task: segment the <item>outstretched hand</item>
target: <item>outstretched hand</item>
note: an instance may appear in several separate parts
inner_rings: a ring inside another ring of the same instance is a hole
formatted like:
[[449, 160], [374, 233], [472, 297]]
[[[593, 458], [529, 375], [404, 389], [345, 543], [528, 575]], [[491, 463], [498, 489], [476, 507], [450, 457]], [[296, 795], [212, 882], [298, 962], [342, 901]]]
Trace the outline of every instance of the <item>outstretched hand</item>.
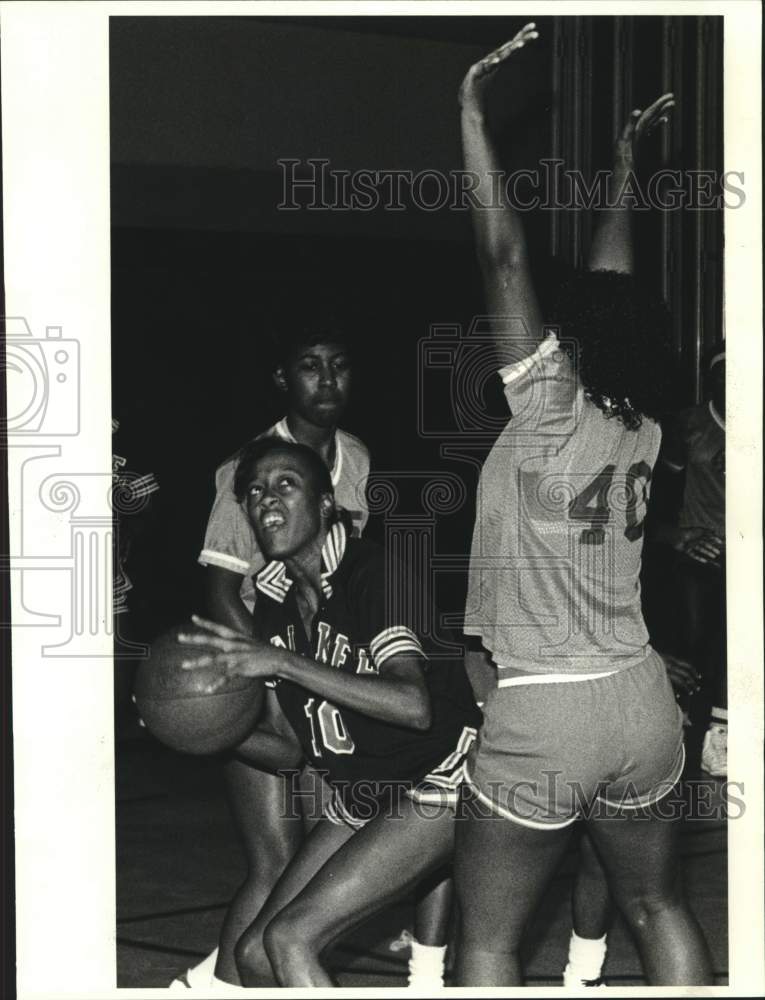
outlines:
[[262, 678], [272, 677], [275, 673], [274, 660], [277, 654], [272, 645], [220, 624], [194, 615], [191, 619], [198, 628], [195, 632], [179, 633], [178, 640], [182, 645], [199, 646], [211, 651], [182, 662], [181, 667], [188, 670], [212, 667], [220, 671], [220, 675], [206, 689], [209, 694], [223, 686], [228, 678], [235, 675]]
[[539, 37], [535, 24], [531, 22], [523, 27], [512, 39], [493, 51], [470, 67], [462, 83], [459, 93], [459, 102], [462, 107], [466, 106], [477, 101], [482, 89], [482, 83], [496, 71], [512, 54]]
[[668, 122], [671, 110], [675, 105], [674, 95], [669, 92], [660, 97], [644, 110], [636, 109], [631, 112], [628, 120], [616, 144], [615, 157], [617, 167], [633, 169], [637, 147], [644, 137], [652, 133], [658, 125]]

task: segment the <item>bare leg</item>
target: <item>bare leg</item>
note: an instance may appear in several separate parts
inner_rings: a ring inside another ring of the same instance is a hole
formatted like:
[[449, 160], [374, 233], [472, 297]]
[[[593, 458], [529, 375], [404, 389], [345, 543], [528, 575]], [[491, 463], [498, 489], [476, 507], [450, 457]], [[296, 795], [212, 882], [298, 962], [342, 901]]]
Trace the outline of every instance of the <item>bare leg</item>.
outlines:
[[572, 900], [573, 929], [579, 938], [600, 939], [607, 933], [610, 925], [610, 896], [606, 873], [598, 857], [591, 840], [586, 831], [582, 831], [580, 843], [578, 872], [575, 879]]
[[430, 946], [441, 946], [447, 943], [453, 895], [453, 883], [450, 870], [443, 870], [436, 873], [434, 877], [425, 881], [419, 888], [415, 919], [414, 936], [419, 943]]
[[651, 985], [713, 985], [709, 952], [698, 924], [687, 906], [680, 884], [676, 845], [678, 822], [654, 816], [626, 814], [590, 820], [588, 826], [607, 871], [612, 894], [635, 936], [646, 976]]
[[270, 922], [265, 932], [265, 946], [280, 986], [333, 986], [332, 982], [320, 959], [321, 952], [340, 935], [410, 890], [429, 872], [441, 867], [449, 857], [453, 848], [454, 818], [451, 809], [427, 810], [405, 798], [400, 802], [401, 814], [394, 819], [381, 816], [356, 833], [327, 861], [304, 889]]
[[[245, 852], [248, 868], [247, 877], [232, 900], [223, 923], [215, 975], [228, 983], [240, 984], [234, 956], [234, 948], [239, 938], [265, 903], [277, 881], [297, 850], [302, 840], [302, 822], [298, 810], [291, 819], [284, 816], [288, 786], [285, 778], [264, 772], [238, 759], [232, 759], [224, 767], [229, 802]], [[259, 970], [267, 981], [273, 982], [269, 964]]]
[[571, 833], [571, 828], [543, 830], [526, 827], [493, 814], [461, 819], [456, 825], [455, 883], [460, 913], [460, 925], [456, 952], [455, 985], [476, 987], [522, 985], [522, 976], [518, 954], [524, 930], [564, 852]]
[[240, 937], [235, 948], [235, 957], [241, 979], [245, 986], [272, 985], [275, 981], [271, 963], [264, 946], [264, 933], [272, 920], [308, 885], [314, 876], [355, 834], [349, 827], [336, 825], [323, 817], [317, 822], [278, 880], [266, 902], [258, 911], [255, 919], [251, 921]]

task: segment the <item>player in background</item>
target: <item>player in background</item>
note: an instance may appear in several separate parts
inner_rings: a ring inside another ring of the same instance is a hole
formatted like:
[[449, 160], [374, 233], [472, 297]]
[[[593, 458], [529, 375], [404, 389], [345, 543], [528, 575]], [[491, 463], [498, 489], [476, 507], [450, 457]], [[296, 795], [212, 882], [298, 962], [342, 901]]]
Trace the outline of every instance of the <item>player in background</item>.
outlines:
[[[383, 550], [369, 541], [351, 538], [337, 518], [330, 475], [316, 453], [305, 446], [266, 438], [245, 449], [237, 470], [235, 488], [255, 529], [260, 550], [271, 560], [256, 577], [255, 630], [236, 630], [196, 618], [209, 635], [181, 635], [179, 641], [217, 647], [218, 653], [189, 661], [189, 668], [215, 665], [221, 669], [221, 683], [231, 674], [277, 680], [269, 696], [274, 719], [280, 711], [298, 740], [275, 749], [273, 725], [263, 735], [259, 726], [245, 745], [251, 758], [262, 752], [264, 766], [303, 759], [325, 774], [333, 795], [324, 812], [290, 862], [264, 906], [250, 911], [251, 924], [238, 939], [235, 951], [240, 975], [246, 986], [262, 985], [272, 970], [281, 986], [332, 986], [320, 957], [324, 949], [343, 933], [410, 890], [450, 860], [454, 835], [454, 810], [466, 754], [480, 719], [462, 661], [429, 661], [409, 615], [411, 593], [405, 571], [389, 564]], [[256, 825], [261, 818], [253, 812], [249, 822]]]
[[[572, 826], [584, 812], [612, 894], [635, 936], [647, 978], [651, 984], [710, 984], [708, 949], [678, 885], [677, 821], [660, 818], [654, 808], [680, 778], [684, 760], [681, 718], [662, 659], [651, 649], [641, 611], [639, 581], [643, 523], [660, 434], [657, 418], [670, 407], [672, 359], [663, 312], [633, 288], [630, 215], [624, 201], [612, 201], [593, 240], [589, 271], [566, 289], [553, 316], [557, 330], [545, 330], [530, 271], [521, 217], [506, 198], [500, 207], [473, 211], [475, 234], [500, 370], [512, 416], [484, 464], [479, 487], [465, 630], [478, 635], [498, 667], [498, 686], [487, 698], [482, 729], [467, 768], [474, 797], [492, 812], [458, 824], [455, 880], [461, 915], [456, 968], [457, 986], [506, 986], [522, 983], [519, 952], [523, 932], [569, 842]], [[500, 165], [485, 121], [487, 85], [493, 73], [539, 35], [531, 23], [511, 41], [469, 69], [460, 93], [465, 166], [488, 188]], [[619, 148], [627, 158], [612, 179], [612, 198], [631, 165], [633, 145], [672, 105], [667, 94], [643, 113], [633, 112]]]
[[665, 468], [683, 478], [682, 498], [676, 522], [656, 525], [656, 539], [671, 545], [675, 552], [674, 567], [684, 654], [701, 675], [701, 696], [691, 701], [691, 724], [704, 732], [700, 766], [712, 776], [723, 777], [727, 775], [727, 680], [725, 578], [725, 350], [718, 347], [709, 359], [706, 374], [707, 401], [682, 412], [668, 424], [662, 456]]

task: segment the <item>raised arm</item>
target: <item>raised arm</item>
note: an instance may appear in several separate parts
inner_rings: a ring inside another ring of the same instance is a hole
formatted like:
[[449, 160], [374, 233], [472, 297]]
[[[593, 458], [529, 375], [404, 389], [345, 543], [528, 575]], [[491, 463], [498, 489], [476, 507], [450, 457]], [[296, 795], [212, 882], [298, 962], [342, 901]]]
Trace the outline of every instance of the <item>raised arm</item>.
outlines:
[[[492, 186], [492, 175], [499, 176], [500, 167], [495, 148], [486, 124], [486, 101], [490, 78], [513, 54], [539, 36], [532, 23], [525, 26], [513, 39], [472, 66], [465, 77], [460, 91], [461, 129], [465, 170], [479, 179], [476, 196], [483, 207], [472, 206], [472, 214], [477, 254], [483, 277], [488, 311], [494, 319], [492, 324], [500, 365], [510, 364], [529, 353], [529, 342], [542, 339], [542, 317], [530, 273], [525, 236], [520, 216], [508, 199], [503, 184]], [[507, 336], [511, 320], [522, 320], [528, 332], [525, 344], [514, 344]]]
[[675, 102], [672, 93], [666, 93], [659, 98], [644, 111], [639, 109], [633, 110], [615, 146], [613, 169], [609, 177], [608, 202], [612, 207], [600, 211], [587, 267], [589, 271], [607, 270], [632, 275], [634, 266], [631, 199], [629, 195], [629, 188], [634, 172], [638, 144], [644, 136], [650, 134], [659, 123], [668, 121], [668, 115]]

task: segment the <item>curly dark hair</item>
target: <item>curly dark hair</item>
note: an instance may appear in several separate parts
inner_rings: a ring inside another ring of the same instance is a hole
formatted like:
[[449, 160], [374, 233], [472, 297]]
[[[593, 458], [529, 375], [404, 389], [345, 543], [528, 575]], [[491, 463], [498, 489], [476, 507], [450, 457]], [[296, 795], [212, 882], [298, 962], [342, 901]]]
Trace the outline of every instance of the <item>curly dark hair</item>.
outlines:
[[586, 396], [608, 416], [618, 419], [628, 429], [635, 430], [641, 426], [643, 416], [657, 420], [675, 407], [677, 399], [677, 361], [671, 345], [669, 312], [661, 301], [638, 287], [631, 276], [611, 271], [596, 271], [577, 274], [560, 286], [548, 311], [550, 324], [557, 326], [562, 348], [568, 353], [577, 369]]

